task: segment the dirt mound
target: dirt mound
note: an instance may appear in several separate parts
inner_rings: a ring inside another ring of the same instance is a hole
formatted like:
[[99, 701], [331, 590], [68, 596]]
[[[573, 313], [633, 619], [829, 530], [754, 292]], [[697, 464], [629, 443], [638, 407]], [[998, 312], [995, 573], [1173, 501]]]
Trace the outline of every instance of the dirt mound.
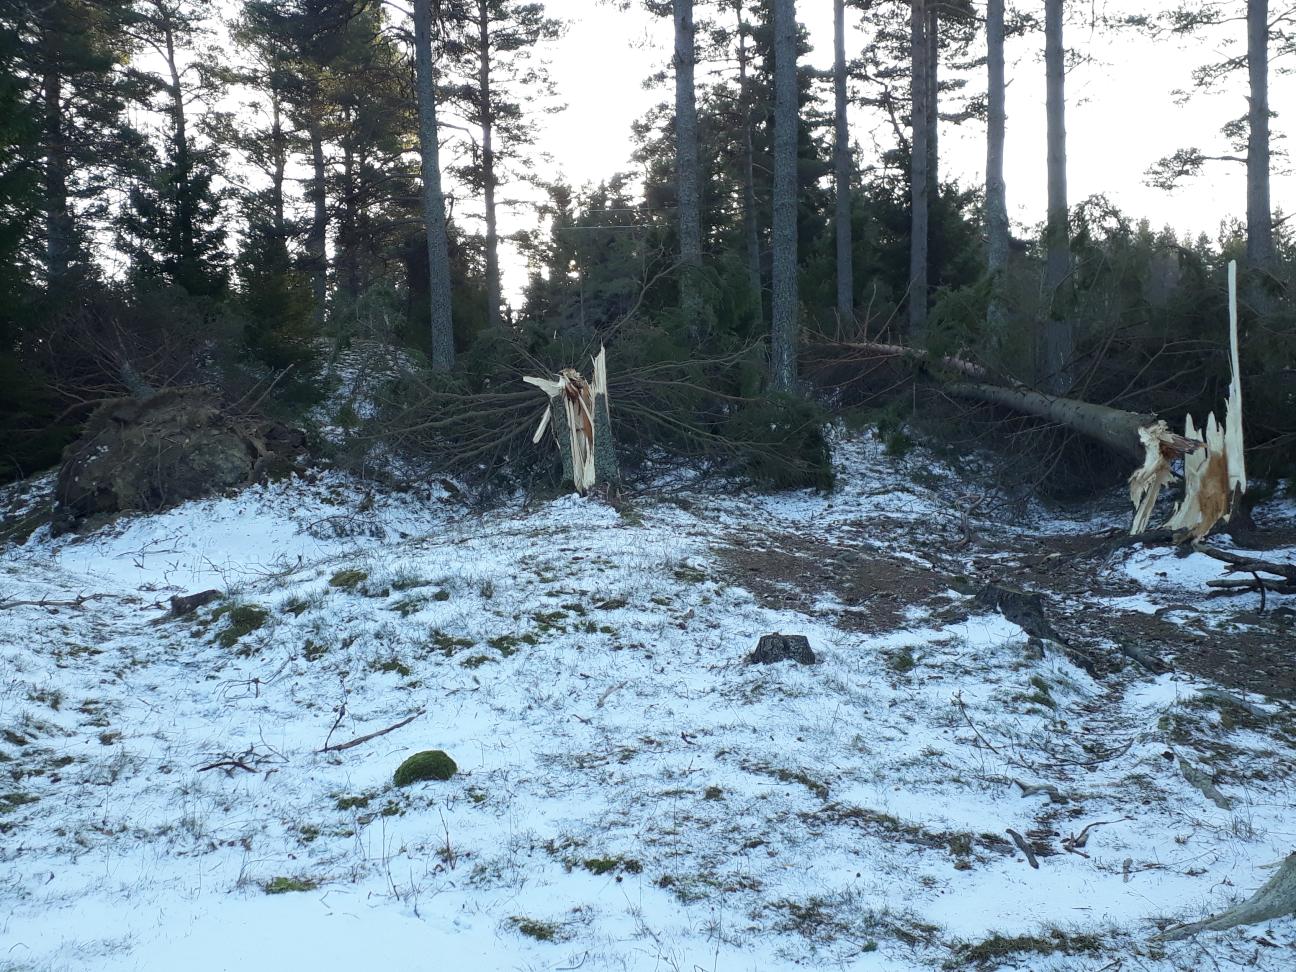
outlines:
[[57, 535], [91, 520], [129, 511], [155, 511], [177, 503], [291, 472], [304, 452], [305, 434], [278, 424], [228, 413], [210, 388], [192, 387], [167, 390], [142, 399], [133, 398], [108, 401], [93, 414], [80, 438], [66, 449], [56, 488], [53, 530]]

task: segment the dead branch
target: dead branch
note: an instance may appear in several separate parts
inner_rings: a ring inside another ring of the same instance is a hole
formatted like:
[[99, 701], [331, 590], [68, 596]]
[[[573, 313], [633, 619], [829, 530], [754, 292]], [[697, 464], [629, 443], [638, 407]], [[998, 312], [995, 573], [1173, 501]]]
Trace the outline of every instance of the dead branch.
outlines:
[[1095, 821], [1085, 826], [1078, 835], [1072, 834], [1062, 840], [1062, 846], [1067, 852], [1088, 858], [1089, 856], [1080, 849], [1086, 846], [1089, 833], [1093, 828], [1118, 823], [1132, 818], [1124, 816], [1116, 820], [1108, 821]]
[[1039, 864], [1033, 849], [1027, 841], [1014, 829], [1008, 828], [1006, 832], [1026, 858], [1030, 866], [1034, 869], [1039, 869]]
[[25, 606], [48, 608], [67, 607], [77, 609], [92, 601], [108, 598], [116, 596], [106, 593], [97, 593], [88, 595], [80, 595], [74, 599], [68, 600], [57, 600], [46, 598], [35, 600], [0, 600], [0, 609], [7, 609]]
[[406, 718], [392, 725], [374, 732], [355, 738], [345, 743], [334, 745], [326, 745], [317, 752], [336, 752], [350, 749], [377, 738], [395, 731], [411, 723], [426, 711], [421, 709]]
[[1213, 546], [1197, 543], [1192, 546], [1194, 550], [1230, 565], [1226, 572], [1257, 573], [1255, 572], [1274, 574], [1291, 583], [1296, 583], [1296, 564], [1281, 564], [1233, 553]]

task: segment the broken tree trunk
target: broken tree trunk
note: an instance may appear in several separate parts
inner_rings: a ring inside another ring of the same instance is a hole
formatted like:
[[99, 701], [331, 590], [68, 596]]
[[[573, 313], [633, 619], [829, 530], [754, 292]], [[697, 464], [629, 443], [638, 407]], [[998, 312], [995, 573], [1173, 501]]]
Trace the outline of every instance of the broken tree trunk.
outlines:
[[[1211, 412], [1199, 433], [1190, 414], [1185, 420], [1185, 437], [1178, 442], [1192, 444], [1192, 449], [1180, 450], [1184, 457], [1184, 496], [1165, 527], [1200, 540], [1218, 523], [1229, 521], [1247, 487], [1242, 428], [1242, 395], [1238, 330], [1237, 263], [1232, 260], [1228, 267], [1231, 382], [1222, 425]], [[1163, 447], [1154, 452], [1154, 443], [1150, 441], [1144, 466], [1131, 479], [1131, 497], [1138, 511], [1130, 533], [1138, 533], [1147, 527], [1160, 487], [1173, 476], [1170, 467], [1176, 450], [1163, 448], [1168, 436], [1159, 435]]]
[[[1222, 424], [1211, 413], [1200, 432], [1189, 415], [1186, 419], [1184, 436], [1175, 435], [1156, 415], [1136, 413], [1090, 402], [1043, 393], [1016, 382], [999, 383], [987, 369], [956, 355], [939, 358], [935, 363], [974, 380], [946, 383], [945, 388], [950, 395], [984, 402], [1050, 421], [1094, 440], [1141, 463], [1129, 479], [1130, 497], [1135, 509], [1130, 534], [1141, 534], [1148, 528], [1162, 488], [1174, 478], [1173, 462], [1184, 459], [1184, 497], [1165, 526], [1176, 536], [1202, 538], [1221, 522], [1229, 522], [1247, 488], [1242, 429], [1242, 391], [1239, 347], [1236, 262], [1229, 263], [1230, 354], [1232, 377]], [[933, 362], [925, 350], [866, 341], [842, 346], [883, 355], [898, 355], [927, 365]]]
[[563, 469], [563, 483], [583, 495], [598, 482], [615, 487], [620, 480], [611, 425], [605, 359], [606, 352], [603, 348], [593, 360], [594, 370], [592, 383], [573, 369], [563, 369], [555, 380], [525, 376], [524, 381], [540, 389], [549, 397], [550, 403], [533, 437], [533, 442], [538, 443], [551, 425], [560, 451]]

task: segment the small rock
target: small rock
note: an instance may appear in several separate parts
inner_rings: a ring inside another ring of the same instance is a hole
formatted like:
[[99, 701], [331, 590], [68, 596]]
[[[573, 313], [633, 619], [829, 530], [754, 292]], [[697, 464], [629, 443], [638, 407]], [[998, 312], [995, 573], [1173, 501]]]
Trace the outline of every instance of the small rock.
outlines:
[[806, 636], [772, 633], [761, 637], [756, 647], [745, 660], [746, 664], [770, 664], [787, 660], [791, 660], [803, 665], [812, 665], [818, 662]]

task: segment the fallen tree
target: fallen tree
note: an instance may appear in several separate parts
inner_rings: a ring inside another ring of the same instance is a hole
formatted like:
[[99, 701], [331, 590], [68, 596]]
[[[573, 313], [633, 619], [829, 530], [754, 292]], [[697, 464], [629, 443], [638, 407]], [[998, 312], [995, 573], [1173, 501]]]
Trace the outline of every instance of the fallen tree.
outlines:
[[1184, 496], [1165, 525], [1177, 539], [1201, 539], [1221, 522], [1229, 522], [1247, 489], [1242, 428], [1242, 395], [1238, 332], [1237, 267], [1234, 261], [1228, 267], [1229, 290], [1231, 385], [1222, 423], [1210, 414], [1200, 431], [1188, 415], [1183, 436], [1170, 431], [1168, 424], [1153, 414], [1134, 412], [1084, 400], [1047, 394], [1010, 379], [1000, 378], [984, 367], [957, 355], [931, 356], [925, 350], [877, 342], [844, 343], [839, 346], [876, 355], [902, 357], [926, 366], [951, 396], [987, 403], [1051, 422], [1094, 441], [1140, 464], [1128, 479], [1134, 512], [1130, 534], [1141, 534], [1148, 529], [1162, 488], [1175, 479], [1174, 462], [1184, 460]]
[[1296, 853], [1292, 853], [1282, 862], [1277, 871], [1252, 897], [1212, 918], [1171, 928], [1156, 937], [1168, 941], [1179, 940], [1204, 931], [1223, 931], [1242, 925], [1251, 925], [1274, 920], [1296, 914]]

